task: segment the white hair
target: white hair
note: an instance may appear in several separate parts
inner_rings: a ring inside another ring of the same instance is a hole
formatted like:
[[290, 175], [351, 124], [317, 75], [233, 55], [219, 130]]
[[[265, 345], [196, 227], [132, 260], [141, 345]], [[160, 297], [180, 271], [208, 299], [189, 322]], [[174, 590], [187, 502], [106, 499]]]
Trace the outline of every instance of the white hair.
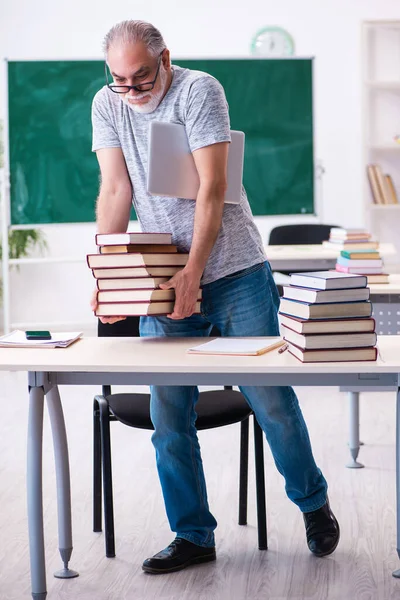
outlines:
[[126, 20], [114, 25], [106, 35], [103, 42], [103, 49], [106, 57], [111, 46], [118, 44], [125, 44], [141, 42], [146, 46], [152, 55], [157, 56], [167, 47], [160, 32], [155, 26], [147, 22], [138, 20]]

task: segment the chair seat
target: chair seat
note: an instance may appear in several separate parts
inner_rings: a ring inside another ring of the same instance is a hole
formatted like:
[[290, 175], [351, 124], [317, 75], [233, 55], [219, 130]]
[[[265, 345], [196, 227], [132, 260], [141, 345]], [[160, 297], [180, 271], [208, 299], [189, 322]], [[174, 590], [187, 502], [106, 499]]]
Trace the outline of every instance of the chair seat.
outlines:
[[[213, 390], [200, 393], [196, 408], [197, 415], [196, 426], [198, 430], [214, 428], [240, 422], [252, 414], [251, 409], [240, 392], [233, 390]], [[106, 397], [109, 406], [116, 419], [129, 426], [143, 429], [154, 430], [150, 417], [150, 394], [130, 393], [121, 393], [119, 394], [112, 394]]]

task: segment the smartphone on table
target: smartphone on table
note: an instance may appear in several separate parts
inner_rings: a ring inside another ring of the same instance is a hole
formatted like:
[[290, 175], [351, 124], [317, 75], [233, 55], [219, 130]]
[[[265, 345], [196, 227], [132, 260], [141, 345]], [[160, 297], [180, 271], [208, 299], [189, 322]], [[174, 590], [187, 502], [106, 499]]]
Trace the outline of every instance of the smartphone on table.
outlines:
[[28, 340], [49, 340], [51, 339], [51, 335], [50, 331], [44, 330], [31, 330], [25, 332], [27, 341]]

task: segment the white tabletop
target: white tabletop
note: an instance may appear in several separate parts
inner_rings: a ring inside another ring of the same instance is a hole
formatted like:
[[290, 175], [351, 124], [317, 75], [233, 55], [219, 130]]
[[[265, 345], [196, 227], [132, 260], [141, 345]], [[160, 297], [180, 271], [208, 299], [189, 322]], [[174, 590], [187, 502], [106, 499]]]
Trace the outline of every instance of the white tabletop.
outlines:
[[[265, 246], [265, 250], [268, 260], [275, 260], [318, 259], [335, 259], [340, 253], [341, 249], [329, 248], [324, 247], [321, 243], [317, 245], [269, 245]], [[383, 256], [393, 255], [396, 254], [395, 246], [390, 243], [384, 243], [379, 245], [379, 253]]]
[[89, 337], [81, 339], [66, 349], [54, 349], [0, 348], [0, 371], [27, 371], [83, 373], [104, 373], [209, 374], [284, 374], [296, 373], [307, 374], [364, 373], [368, 374], [391, 373], [400, 373], [400, 336], [378, 336], [379, 357], [376, 362], [322, 363], [302, 364], [287, 351], [279, 354], [277, 350], [258, 356], [224, 356], [210, 355], [204, 356], [187, 354], [187, 349], [206, 340], [199, 338], [103, 338]]
[[371, 295], [376, 294], [400, 294], [400, 274], [389, 274], [389, 283], [383, 284], [369, 284], [370, 292], [371, 290]]

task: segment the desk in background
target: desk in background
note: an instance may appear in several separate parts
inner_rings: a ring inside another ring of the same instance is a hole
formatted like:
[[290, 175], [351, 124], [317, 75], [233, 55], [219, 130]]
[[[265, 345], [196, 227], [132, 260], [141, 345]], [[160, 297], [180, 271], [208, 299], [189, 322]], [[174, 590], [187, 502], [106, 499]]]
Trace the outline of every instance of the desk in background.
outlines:
[[389, 275], [389, 284], [370, 284], [370, 299], [373, 305], [373, 316], [376, 321], [376, 330], [379, 335], [396, 335], [400, 334], [400, 274]]
[[[272, 271], [291, 271], [295, 272], [304, 271], [327, 270], [335, 268], [337, 258], [340, 254], [340, 250], [333, 249], [324, 247], [321, 243], [317, 245], [277, 245], [265, 246], [265, 250], [267, 258], [271, 266]], [[380, 244], [379, 251], [383, 258], [397, 253], [393, 244]]]
[[[54, 443], [57, 487], [59, 546], [64, 568], [55, 576], [66, 577], [77, 575], [68, 569], [72, 548], [71, 505], [68, 448], [61, 401], [58, 389], [59, 385], [208, 385], [265, 385], [340, 386], [395, 390], [397, 399], [396, 427], [397, 551], [400, 558], [400, 338], [396, 336], [384, 336], [377, 339], [380, 352], [377, 362], [301, 364], [288, 352], [279, 355], [276, 350], [257, 357], [205, 356], [187, 354], [187, 348], [199, 342], [199, 338], [85, 338], [65, 349], [0, 349], [0, 371], [28, 371], [29, 389], [28, 454], [27, 480], [29, 541], [30, 548], [32, 593], [34, 600], [46, 600], [46, 582], [43, 521], [42, 477], [42, 445], [44, 396], [47, 400]], [[400, 578], [400, 570], [392, 574]]]
[[[378, 335], [400, 335], [400, 274], [394, 274], [389, 276], [389, 284], [370, 284], [370, 299], [372, 303], [372, 315], [376, 321], [376, 331]], [[358, 388], [350, 388], [341, 386], [339, 391], [348, 392], [349, 410], [349, 448], [351, 457], [350, 462], [345, 465], [349, 468], [362, 468], [365, 466], [357, 460], [362, 442], [360, 442], [360, 392], [368, 392], [369, 388], [360, 387]]]
[[[335, 269], [336, 261], [341, 250], [327, 248], [321, 245], [273, 245], [264, 247], [274, 275], [274, 279], [278, 285], [286, 285], [290, 283], [290, 277], [279, 272], [290, 272], [326, 270]], [[379, 335], [391, 335], [400, 333], [400, 275], [390, 275], [390, 284], [373, 284], [369, 285], [371, 292], [371, 300], [373, 304], [373, 315], [376, 320], [376, 330]], [[360, 448], [359, 405], [359, 391], [366, 391], [366, 388], [350, 389], [342, 386], [339, 390], [348, 392], [349, 406], [349, 439], [350, 461], [345, 465], [349, 468], [363, 468], [363, 464], [357, 461]], [[394, 244], [380, 244], [379, 251], [383, 257], [396, 255]]]

